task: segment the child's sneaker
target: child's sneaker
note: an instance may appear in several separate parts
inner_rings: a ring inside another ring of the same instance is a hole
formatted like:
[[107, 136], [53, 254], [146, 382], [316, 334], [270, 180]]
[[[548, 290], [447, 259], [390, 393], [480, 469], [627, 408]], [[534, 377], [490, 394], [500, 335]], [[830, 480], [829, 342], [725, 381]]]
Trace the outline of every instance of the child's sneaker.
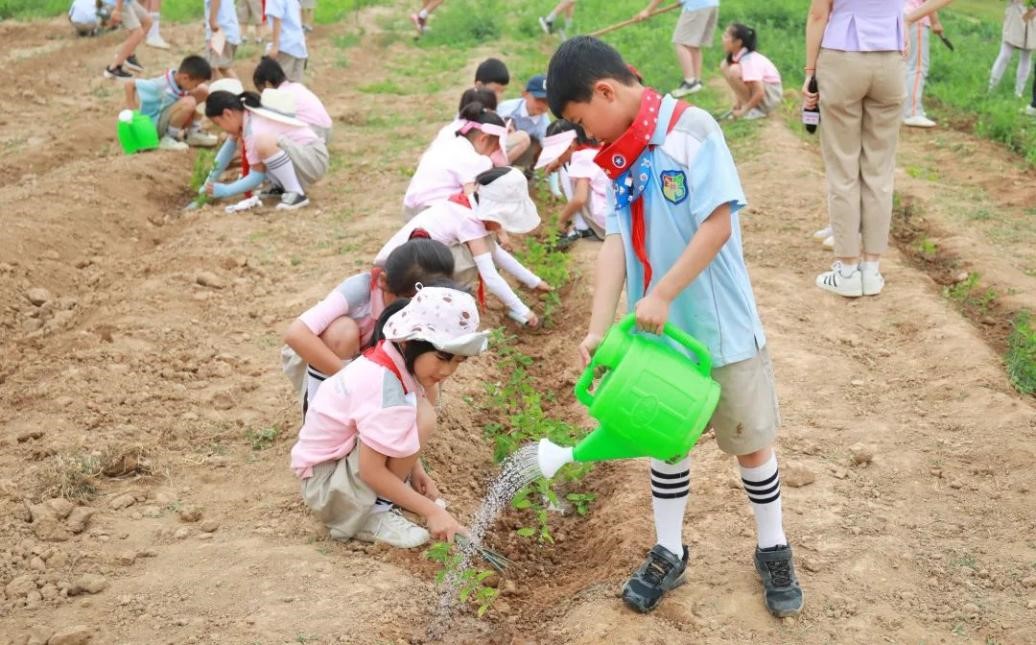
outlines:
[[680, 98], [687, 95], [699, 92], [703, 89], [703, 84], [698, 80], [696, 80], [692, 83], [688, 83], [687, 81], [683, 81], [680, 86], [670, 92], [671, 95], [675, 98]]
[[685, 583], [684, 575], [688, 559], [688, 549], [684, 547], [682, 560], [661, 545], [656, 545], [650, 550], [646, 560], [629, 579], [624, 586], [622, 592], [623, 600], [632, 608], [642, 613], [647, 613], [657, 606], [665, 593]]
[[139, 72], [144, 72], [144, 67], [137, 58], [135, 54], [126, 58], [124, 65], [127, 68], [132, 71]]
[[132, 74], [125, 71], [121, 65], [116, 67], [106, 67], [104, 71], [104, 77], [110, 79], [123, 80], [132, 78]]
[[882, 274], [877, 270], [871, 270], [861, 269], [862, 287], [863, 296], [871, 296], [878, 295], [883, 289], [885, 282]]
[[173, 137], [167, 135], [162, 137], [159, 143], [158, 149], [162, 150], [185, 151], [189, 149], [188, 144]]
[[308, 198], [304, 193], [286, 192], [281, 197], [281, 202], [275, 207], [279, 210], [294, 210], [299, 209], [309, 204]]
[[752, 108], [741, 118], [744, 120], [756, 120], [766, 118], [767, 114], [763, 112], [757, 108]]
[[395, 509], [388, 511], [374, 513], [369, 516], [364, 525], [354, 537], [358, 540], [368, 542], [382, 542], [398, 548], [414, 548], [427, 543], [430, 539], [430, 534], [426, 529], [415, 524], [407, 519]]
[[427, 19], [422, 18], [419, 14], [415, 13], [410, 16], [411, 21], [415, 26], [419, 35], [423, 35], [426, 30], [427, 26]]
[[935, 122], [922, 115], [915, 115], [906, 118], [903, 120], [903, 124], [909, 127], [926, 128], [934, 128], [937, 124]]
[[842, 273], [843, 264], [837, 260], [832, 266], [832, 270], [818, 275], [816, 279], [816, 286], [827, 291], [846, 297], [861, 297], [863, 293], [862, 274], [858, 268], [847, 276]]
[[1027, 105], [1024, 111], [1025, 115], [1036, 117], [1036, 106], [1031, 105]]
[[813, 234], [814, 239], [823, 240], [833, 236], [833, 229], [829, 226], [817, 231]]
[[167, 50], [171, 48], [170, 44], [163, 39], [160, 35], [156, 35], [156, 36], [148, 38], [145, 42], [147, 46], [158, 49]]
[[553, 33], [554, 29], [553, 21], [548, 20], [546, 17], [539, 17], [539, 23], [544, 33], [549, 35]]
[[834, 245], [834, 240], [833, 235], [827, 237], [823, 239], [822, 244], [825, 248], [833, 249]]
[[803, 607], [803, 593], [795, 575], [791, 547], [787, 545], [780, 545], [771, 548], [763, 549], [757, 548], [755, 552], [755, 567], [763, 583], [765, 604], [773, 615], [780, 618], [799, 615]]
[[186, 137], [186, 142], [189, 146], [202, 147], [213, 147], [217, 145], [219, 141], [219, 139], [217, 135], [205, 132], [201, 130], [191, 130]]

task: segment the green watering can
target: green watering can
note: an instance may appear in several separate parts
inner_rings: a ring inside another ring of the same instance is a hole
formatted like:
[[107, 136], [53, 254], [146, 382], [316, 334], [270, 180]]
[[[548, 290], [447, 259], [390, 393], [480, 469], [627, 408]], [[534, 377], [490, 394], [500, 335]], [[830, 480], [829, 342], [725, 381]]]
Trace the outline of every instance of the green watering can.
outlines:
[[[664, 334], [689, 351], [698, 361], [692, 360], [659, 337], [634, 332], [635, 316], [631, 314], [611, 328], [575, 387], [576, 398], [589, 408], [589, 412], [601, 426], [573, 447], [561, 447], [545, 439], [540, 441], [537, 456], [544, 477], [551, 477], [565, 464], [574, 461], [585, 462], [650, 456], [663, 461], [685, 456], [696, 443], [710, 420], [720, 397], [720, 385], [711, 378], [711, 359], [705, 345], [668, 323], [664, 328]], [[596, 388], [591, 392], [596, 372], [602, 368], [606, 371]]]
[[135, 110], [124, 110], [119, 114], [118, 123], [118, 139], [125, 153], [129, 155], [139, 151], [156, 149], [159, 145], [159, 139], [157, 130], [150, 118]]

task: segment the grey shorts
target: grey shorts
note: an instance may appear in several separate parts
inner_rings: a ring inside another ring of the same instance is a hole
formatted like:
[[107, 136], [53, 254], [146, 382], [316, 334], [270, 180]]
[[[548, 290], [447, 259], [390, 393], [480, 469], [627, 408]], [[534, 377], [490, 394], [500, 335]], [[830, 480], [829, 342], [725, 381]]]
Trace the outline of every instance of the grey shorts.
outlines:
[[[478, 268], [474, 261], [473, 256], [466, 243], [460, 243], [449, 247], [454, 259], [455, 266], [453, 277], [453, 281], [463, 288], [468, 290], [472, 290], [479, 278]], [[490, 250], [493, 248], [491, 243]]]
[[171, 118], [172, 112], [176, 104], [175, 103], [162, 110], [156, 123], [156, 128], [158, 132], [159, 138], [165, 136], [171, 124]]
[[722, 389], [720, 399], [711, 421], [719, 447], [723, 452], [734, 455], [746, 455], [771, 446], [774, 442], [781, 422], [772, 364], [767, 348], [763, 347], [753, 358], [713, 369], [712, 377], [719, 383]]
[[236, 53], [237, 46], [228, 42], [225, 43], [222, 55], [209, 47], [207, 47], [206, 59], [212, 67], [223, 69], [227, 69], [232, 68]]
[[779, 108], [783, 100], [783, 86], [779, 83], [764, 83], [764, 97], [763, 102], [757, 108], [765, 114], [771, 114]]
[[131, 2], [127, 4], [124, 4], [122, 12], [122, 24], [128, 30], [133, 30], [141, 28], [143, 19], [149, 19], [149, 13], [137, 2]]
[[301, 0], [300, 2], [301, 8], [307, 10], [311, 9], [315, 9], [317, 3], [316, 0]]
[[239, 23], [243, 25], [250, 22], [253, 24], [258, 25], [263, 22], [262, 7], [262, 0], [237, 0], [237, 12]]
[[363, 526], [376, 500], [376, 494], [359, 477], [359, 442], [347, 457], [336, 461], [318, 464], [312, 468], [312, 476], [301, 481], [301, 494], [304, 502], [320, 519], [329, 529], [333, 539], [351, 539]]
[[317, 182], [327, 173], [329, 162], [329, 154], [326, 146], [321, 140], [305, 145], [300, 145], [292, 140], [281, 136], [278, 140], [278, 145], [288, 156], [291, 160], [297, 175], [304, 188]]
[[72, 22], [72, 24], [79, 36], [96, 36], [100, 30], [100, 23], [80, 23]]
[[693, 47], [706, 47], [711, 46], [713, 41], [718, 19], [718, 7], [712, 7], [693, 11], [682, 11], [673, 34], [672, 41], [675, 44]]
[[283, 52], [277, 52], [276, 60], [281, 66], [288, 80], [293, 82], [302, 83], [303, 81], [307, 60], [303, 58], [298, 58]]

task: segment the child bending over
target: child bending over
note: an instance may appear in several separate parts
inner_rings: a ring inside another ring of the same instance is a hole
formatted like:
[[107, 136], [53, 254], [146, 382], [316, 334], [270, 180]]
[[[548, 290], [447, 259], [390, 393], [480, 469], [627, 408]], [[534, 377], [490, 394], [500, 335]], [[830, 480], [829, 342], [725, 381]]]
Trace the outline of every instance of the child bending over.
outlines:
[[726, 56], [721, 65], [721, 70], [727, 83], [735, 95], [735, 103], [729, 113], [729, 118], [752, 120], [766, 117], [779, 107], [783, 98], [783, 91], [780, 74], [775, 65], [766, 57], [757, 51], [757, 36], [754, 29], [739, 23], [732, 23], [723, 34], [722, 41]]
[[253, 72], [253, 83], [259, 93], [269, 88], [286, 91], [294, 97], [297, 118], [305, 123], [327, 144], [330, 139], [333, 122], [322, 102], [314, 93], [301, 83], [289, 81], [283, 69], [277, 61], [267, 56], [263, 56]]
[[205, 102], [209, 91], [205, 84], [211, 77], [212, 71], [207, 61], [199, 56], [193, 55], [184, 58], [177, 70], [170, 69], [164, 75], [151, 79], [137, 79], [125, 84], [125, 105], [130, 109], [137, 109], [152, 120], [160, 136], [159, 148], [165, 150], [187, 150], [189, 146], [211, 147], [218, 143], [218, 137], [201, 130], [196, 108], [200, 102]]
[[549, 126], [544, 148], [537, 163], [537, 168], [543, 167], [548, 174], [556, 172], [560, 175], [559, 184], [568, 203], [559, 218], [562, 235], [557, 244], [558, 248], [567, 248], [580, 239], [589, 238], [603, 241], [608, 207], [607, 193], [610, 181], [605, 173], [594, 161], [600, 149], [598, 143], [586, 136], [582, 129], [564, 119], [559, 119]]
[[[465, 292], [449, 288], [429, 287], [420, 289], [412, 299], [398, 300], [381, 315], [377, 344], [325, 382], [315, 396], [291, 454], [291, 466], [300, 480], [303, 500], [329, 528], [332, 539], [381, 542], [400, 548], [413, 548], [426, 543], [430, 536], [447, 541], [465, 529], [436, 501], [440, 496], [436, 485], [423, 468], [420, 457], [434, 435], [439, 387], [468, 358], [486, 350], [488, 332], [478, 332], [480, 322], [476, 301]], [[406, 519], [395, 506], [424, 517], [428, 530]]]

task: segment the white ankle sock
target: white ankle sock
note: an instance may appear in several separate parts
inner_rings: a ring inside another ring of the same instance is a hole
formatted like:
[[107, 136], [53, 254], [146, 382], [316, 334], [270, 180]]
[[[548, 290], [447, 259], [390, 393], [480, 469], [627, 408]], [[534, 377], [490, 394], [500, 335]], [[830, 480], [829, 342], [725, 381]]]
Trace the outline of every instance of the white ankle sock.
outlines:
[[160, 19], [160, 13], [156, 12], [152, 12], [150, 15], [153, 22], [151, 27], [147, 35], [147, 39], [154, 39], [159, 37]]
[[286, 193], [291, 192], [301, 194], [305, 193], [299, 181], [292, 163], [286, 152], [282, 151], [278, 151], [277, 153], [263, 161], [271, 178], [281, 186]]
[[429, 12], [425, 9], [421, 9], [418, 14], [418, 16], [422, 19], [427, 19], [429, 15]]
[[757, 529], [757, 541], [759, 548], [768, 548], [788, 543], [782, 527], [782, 508], [780, 496], [780, 481], [776, 455], [772, 454], [769, 460], [761, 466], [750, 468], [739, 466], [743, 486], [747, 494], [756, 519]]
[[651, 461], [651, 480], [652, 502], [657, 542], [679, 558], [683, 556], [682, 528], [690, 487], [689, 458], [685, 458], [676, 464], [672, 465], [653, 459]]
[[863, 261], [861, 264], [861, 269], [866, 272], [871, 273], [875, 273], [879, 272], [879, 267], [880, 261]]
[[857, 271], [859, 267], [859, 263], [842, 263], [839, 272], [842, 277], [846, 278], [851, 277], [853, 273]]

